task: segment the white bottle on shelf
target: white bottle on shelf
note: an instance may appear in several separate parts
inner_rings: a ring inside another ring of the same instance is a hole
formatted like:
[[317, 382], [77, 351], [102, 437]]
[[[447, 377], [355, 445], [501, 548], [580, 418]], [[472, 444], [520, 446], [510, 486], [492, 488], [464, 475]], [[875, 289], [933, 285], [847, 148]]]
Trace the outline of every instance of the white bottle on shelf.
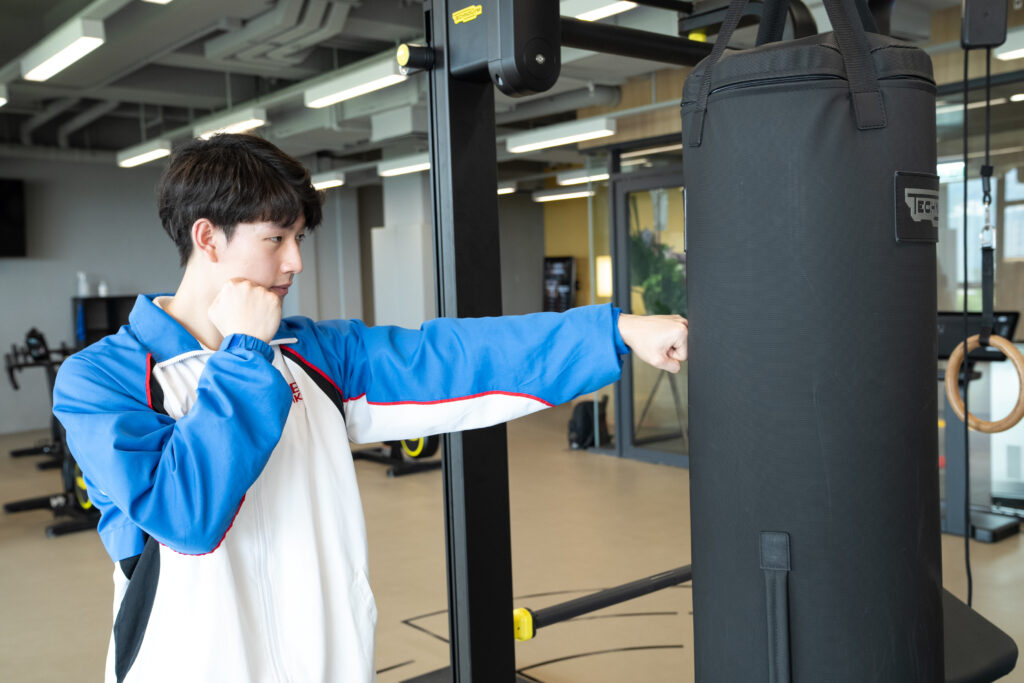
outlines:
[[81, 271], [77, 271], [77, 295], [80, 297], [86, 297], [90, 296], [90, 289], [88, 280], [85, 272]]

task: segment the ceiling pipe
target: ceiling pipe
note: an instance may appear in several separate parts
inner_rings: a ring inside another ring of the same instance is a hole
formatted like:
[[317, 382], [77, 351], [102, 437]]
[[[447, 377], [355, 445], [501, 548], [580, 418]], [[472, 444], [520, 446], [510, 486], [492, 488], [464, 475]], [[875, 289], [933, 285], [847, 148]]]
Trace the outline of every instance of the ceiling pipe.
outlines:
[[58, 146], [66, 149], [69, 145], [69, 136], [74, 132], [84, 127], [117, 108], [120, 103], [115, 101], [103, 101], [81, 112], [63, 124], [58, 129]]
[[204, 55], [210, 58], [221, 58], [237, 55], [278, 35], [293, 28], [299, 23], [299, 18], [306, 0], [280, 0], [273, 9], [247, 22], [242, 29], [211, 39], [204, 44]]
[[42, 111], [32, 117], [20, 126], [20, 139], [23, 145], [27, 146], [32, 144], [31, 135], [33, 131], [77, 104], [81, 100], [76, 98], [68, 98], [55, 101]]
[[326, 20], [321, 26], [302, 38], [283, 45], [268, 53], [267, 58], [291, 65], [301, 64], [305, 59], [309, 51], [322, 41], [334, 37], [342, 32], [351, 10], [351, 4], [336, 1], [331, 6]]

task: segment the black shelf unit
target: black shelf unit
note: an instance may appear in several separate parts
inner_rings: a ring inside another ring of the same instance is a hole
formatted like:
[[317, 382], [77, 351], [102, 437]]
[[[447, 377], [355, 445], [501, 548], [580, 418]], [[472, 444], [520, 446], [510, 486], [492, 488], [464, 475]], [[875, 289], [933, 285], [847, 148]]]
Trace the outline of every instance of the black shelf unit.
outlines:
[[128, 323], [128, 318], [137, 296], [108, 296], [72, 297], [71, 314], [76, 346], [81, 348], [93, 343], [106, 336], [117, 332], [121, 326]]

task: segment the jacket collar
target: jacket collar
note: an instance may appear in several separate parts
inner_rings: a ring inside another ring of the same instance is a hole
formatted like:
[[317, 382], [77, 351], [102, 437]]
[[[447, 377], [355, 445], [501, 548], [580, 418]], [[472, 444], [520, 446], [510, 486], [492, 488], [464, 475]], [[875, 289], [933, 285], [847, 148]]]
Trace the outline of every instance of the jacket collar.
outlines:
[[[203, 351], [204, 347], [176, 320], [154, 302], [157, 297], [172, 296], [171, 294], [143, 294], [139, 295], [129, 316], [129, 324], [135, 336], [152, 355], [157, 363], [164, 362], [186, 353]], [[282, 321], [271, 344], [295, 340], [294, 336]]]

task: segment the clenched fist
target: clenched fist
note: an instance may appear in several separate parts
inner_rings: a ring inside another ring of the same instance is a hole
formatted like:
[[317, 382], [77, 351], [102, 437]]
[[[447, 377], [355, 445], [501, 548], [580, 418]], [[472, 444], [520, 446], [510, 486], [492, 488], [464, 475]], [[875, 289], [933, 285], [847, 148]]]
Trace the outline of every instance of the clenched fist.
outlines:
[[687, 359], [688, 321], [677, 315], [663, 315], [639, 316], [622, 313], [619, 318], [619, 330], [624, 342], [629, 346], [637, 357], [654, 367], [674, 373], [680, 371], [680, 363]]
[[225, 283], [209, 308], [208, 313], [209, 319], [224, 337], [235, 333], [245, 334], [269, 342], [277, 331], [281, 318], [281, 298], [270, 290], [243, 278], [235, 278]]

